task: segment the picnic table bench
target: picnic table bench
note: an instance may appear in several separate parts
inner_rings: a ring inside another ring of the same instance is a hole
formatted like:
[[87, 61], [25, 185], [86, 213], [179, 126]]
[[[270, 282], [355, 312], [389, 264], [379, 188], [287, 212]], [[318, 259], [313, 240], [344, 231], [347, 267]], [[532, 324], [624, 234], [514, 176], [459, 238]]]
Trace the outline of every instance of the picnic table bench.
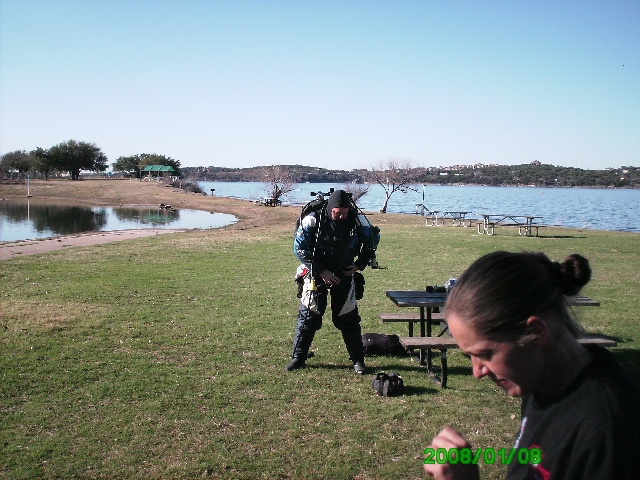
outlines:
[[[409, 326], [409, 336], [400, 338], [401, 343], [409, 350], [418, 350], [421, 364], [426, 364], [428, 374], [443, 387], [446, 387], [448, 373], [447, 358], [447, 349], [459, 348], [456, 341], [449, 335], [448, 328], [440, 310], [445, 305], [447, 293], [430, 291], [426, 290], [390, 290], [385, 292], [388, 298], [399, 307], [419, 307], [419, 313], [414, 312], [407, 314], [403, 313], [394, 318], [390, 314], [380, 314], [384, 321], [406, 321]], [[565, 296], [568, 306], [600, 306], [598, 301], [583, 295]], [[607, 347], [616, 345], [615, 341], [604, 338], [590, 336], [579, 340], [583, 343], [597, 343]], [[441, 366], [440, 371], [442, 379], [438, 377], [433, 368], [433, 350], [439, 351]], [[420, 336], [413, 336], [413, 324], [417, 321], [420, 325]], [[440, 331], [438, 335], [432, 335], [434, 325], [440, 325]], [[395, 318], [404, 320], [392, 320]]]
[[[408, 325], [408, 335], [412, 338], [414, 331], [414, 324], [421, 321], [420, 313], [381, 313], [380, 317], [384, 323], [399, 323], [406, 322]], [[441, 321], [444, 321], [444, 314], [437, 312], [431, 312], [431, 324], [440, 324]]]
[[[399, 341], [408, 351], [419, 350], [431, 350], [433, 349], [440, 350], [441, 368], [441, 380], [431, 367], [428, 374], [441, 384], [442, 388], [446, 387], [448, 375], [447, 354], [447, 350], [451, 349], [460, 348], [453, 337], [411, 337], [400, 337]], [[588, 336], [578, 339], [579, 343], [584, 344], [597, 344], [606, 347], [614, 347], [618, 344], [613, 340], [607, 338], [595, 336]]]

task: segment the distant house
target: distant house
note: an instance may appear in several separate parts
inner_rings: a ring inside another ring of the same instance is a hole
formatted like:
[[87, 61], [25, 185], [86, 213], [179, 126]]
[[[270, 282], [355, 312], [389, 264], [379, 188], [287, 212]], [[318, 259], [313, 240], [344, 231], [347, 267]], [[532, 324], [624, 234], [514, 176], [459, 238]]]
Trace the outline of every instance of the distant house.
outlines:
[[172, 166], [164, 165], [148, 165], [143, 168], [141, 172], [141, 176], [144, 175], [149, 181], [154, 177], [159, 180], [160, 178], [171, 177], [175, 170]]

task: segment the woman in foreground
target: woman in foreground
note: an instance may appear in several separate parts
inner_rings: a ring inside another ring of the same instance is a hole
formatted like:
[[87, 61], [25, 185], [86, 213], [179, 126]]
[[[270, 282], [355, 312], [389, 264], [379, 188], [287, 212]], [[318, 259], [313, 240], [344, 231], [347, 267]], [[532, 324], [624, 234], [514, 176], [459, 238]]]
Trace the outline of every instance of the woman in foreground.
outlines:
[[[588, 261], [580, 255], [571, 255], [561, 264], [550, 260], [542, 253], [493, 252], [474, 262], [460, 278], [448, 297], [445, 314], [451, 333], [463, 351], [470, 355], [475, 378], [488, 377], [513, 397], [522, 397], [522, 418], [507, 472], [507, 479], [640, 479], [640, 471], [636, 465], [640, 440], [640, 389], [625, 373], [609, 351], [597, 345], [584, 346], [577, 341], [583, 330], [572, 320], [563, 295], [575, 295], [590, 280], [591, 272]], [[434, 438], [429, 448], [470, 453], [449, 464], [425, 460], [425, 471], [437, 479], [480, 479], [479, 466], [472, 460], [476, 451], [461, 434], [447, 426]]]

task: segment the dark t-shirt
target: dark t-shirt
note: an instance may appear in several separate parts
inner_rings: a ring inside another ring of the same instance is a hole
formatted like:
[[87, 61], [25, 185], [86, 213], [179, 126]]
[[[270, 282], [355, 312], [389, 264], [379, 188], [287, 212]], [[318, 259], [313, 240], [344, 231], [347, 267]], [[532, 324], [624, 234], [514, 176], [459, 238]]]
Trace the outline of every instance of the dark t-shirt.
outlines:
[[553, 398], [541, 399], [532, 394], [523, 399], [521, 428], [514, 447], [521, 449], [540, 448], [543, 460], [538, 464], [520, 464], [517, 460], [510, 463], [508, 471], [508, 479], [573, 480], [587, 479], [594, 480], [623, 480], [640, 478], [640, 469], [637, 465], [640, 458], [640, 389], [622, 369], [611, 353], [602, 347], [590, 345], [588, 349], [592, 356], [591, 362], [571, 385]]

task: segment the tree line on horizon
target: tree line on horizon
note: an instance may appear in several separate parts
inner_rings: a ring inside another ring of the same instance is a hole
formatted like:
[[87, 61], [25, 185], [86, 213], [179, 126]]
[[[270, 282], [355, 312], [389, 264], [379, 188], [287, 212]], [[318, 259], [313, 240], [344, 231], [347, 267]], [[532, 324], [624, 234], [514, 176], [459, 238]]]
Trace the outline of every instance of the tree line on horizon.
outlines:
[[[71, 180], [78, 180], [82, 172], [105, 172], [108, 167], [108, 160], [106, 155], [93, 143], [70, 140], [46, 149], [39, 147], [31, 151], [18, 150], [4, 154], [0, 158], [0, 172], [10, 179], [23, 179], [28, 175], [35, 178], [39, 176], [46, 179], [52, 176], [60, 176], [64, 173], [68, 173]], [[113, 171], [132, 176], [140, 177], [145, 167], [151, 165], [173, 166], [175, 176], [183, 176], [179, 161], [163, 155], [142, 153], [128, 156], [121, 156], [112, 165]]]
[[[517, 186], [564, 187], [640, 188], [640, 167], [626, 166], [601, 170], [591, 170], [573, 167], [556, 166], [534, 162], [530, 164], [512, 165], [482, 165], [447, 167], [419, 167], [405, 166], [400, 168], [392, 162], [389, 168], [357, 169], [347, 171], [297, 165], [278, 165], [279, 169], [294, 183], [376, 183], [390, 174], [398, 179], [405, 179], [403, 183], [415, 184], [459, 185], [464, 184], [498, 186], [502, 185]], [[236, 168], [212, 167], [183, 167], [183, 173], [196, 181], [227, 181], [240, 182], [245, 181], [262, 182], [269, 176], [265, 172], [271, 167], [256, 167]]]
[[[333, 170], [317, 167], [294, 165], [263, 166], [240, 168], [216, 167], [182, 167], [179, 161], [163, 155], [143, 153], [120, 157], [111, 165], [114, 172], [126, 176], [140, 177], [143, 169], [149, 165], [162, 165], [174, 167], [175, 175], [194, 181], [253, 181], [273, 184], [314, 183], [330, 183], [379, 184], [390, 192], [407, 189], [412, 184], [459, 185], [524, 185], [553, 187], [640, 188], [640, 167], [627, 166], [597, 170], [549, 165], [536, 161], [529, 164], [513, 165], [460, 165], [452, 167], [417, 167], [408, 160], [390, 159], [369, 169]], [[67, 172], [72, 180], [78, 180], [82, 172], [105, 172], [108, 167], [106, 155], [93, 143], [70, 140], [47, 149], [39, 148], [29, 152], [22, 150], [6, 153], [0, 157], [0, 170], [6, 178], [23, 179], [28, 175], [47, 179]]]
[[385, 199], [380, 212], [385, 213], [391, 197], [397, 191], [405, 193], [420, 184], [452, 185], [527, 186], [561, 187], [624, 188], [640, 188], [640, 167], [622, 167], [618, 169], [596, 170], [588, 170], [571, 167], [557, 167], [536, 162], [526, 165], [503, 166], [499, 165], [482, 165], [426, 168], [413, 166], [411, 162], [391, 159], [370, 169], [335, 170], [297, 165], [282, 165], [267, 167], [234, 168], [214, 167], [184, 167], [184, 173], [193, 181], [252, 181], [265, 183], [270, 190], [268, 197], [276, 202], [298, 183], [330, 183], [352, 185], [364, 185], [363, 189], [354, 189], [359, 196], [365, 194], [369, 185], [376, 184], [382, 187], [385, 193]]

